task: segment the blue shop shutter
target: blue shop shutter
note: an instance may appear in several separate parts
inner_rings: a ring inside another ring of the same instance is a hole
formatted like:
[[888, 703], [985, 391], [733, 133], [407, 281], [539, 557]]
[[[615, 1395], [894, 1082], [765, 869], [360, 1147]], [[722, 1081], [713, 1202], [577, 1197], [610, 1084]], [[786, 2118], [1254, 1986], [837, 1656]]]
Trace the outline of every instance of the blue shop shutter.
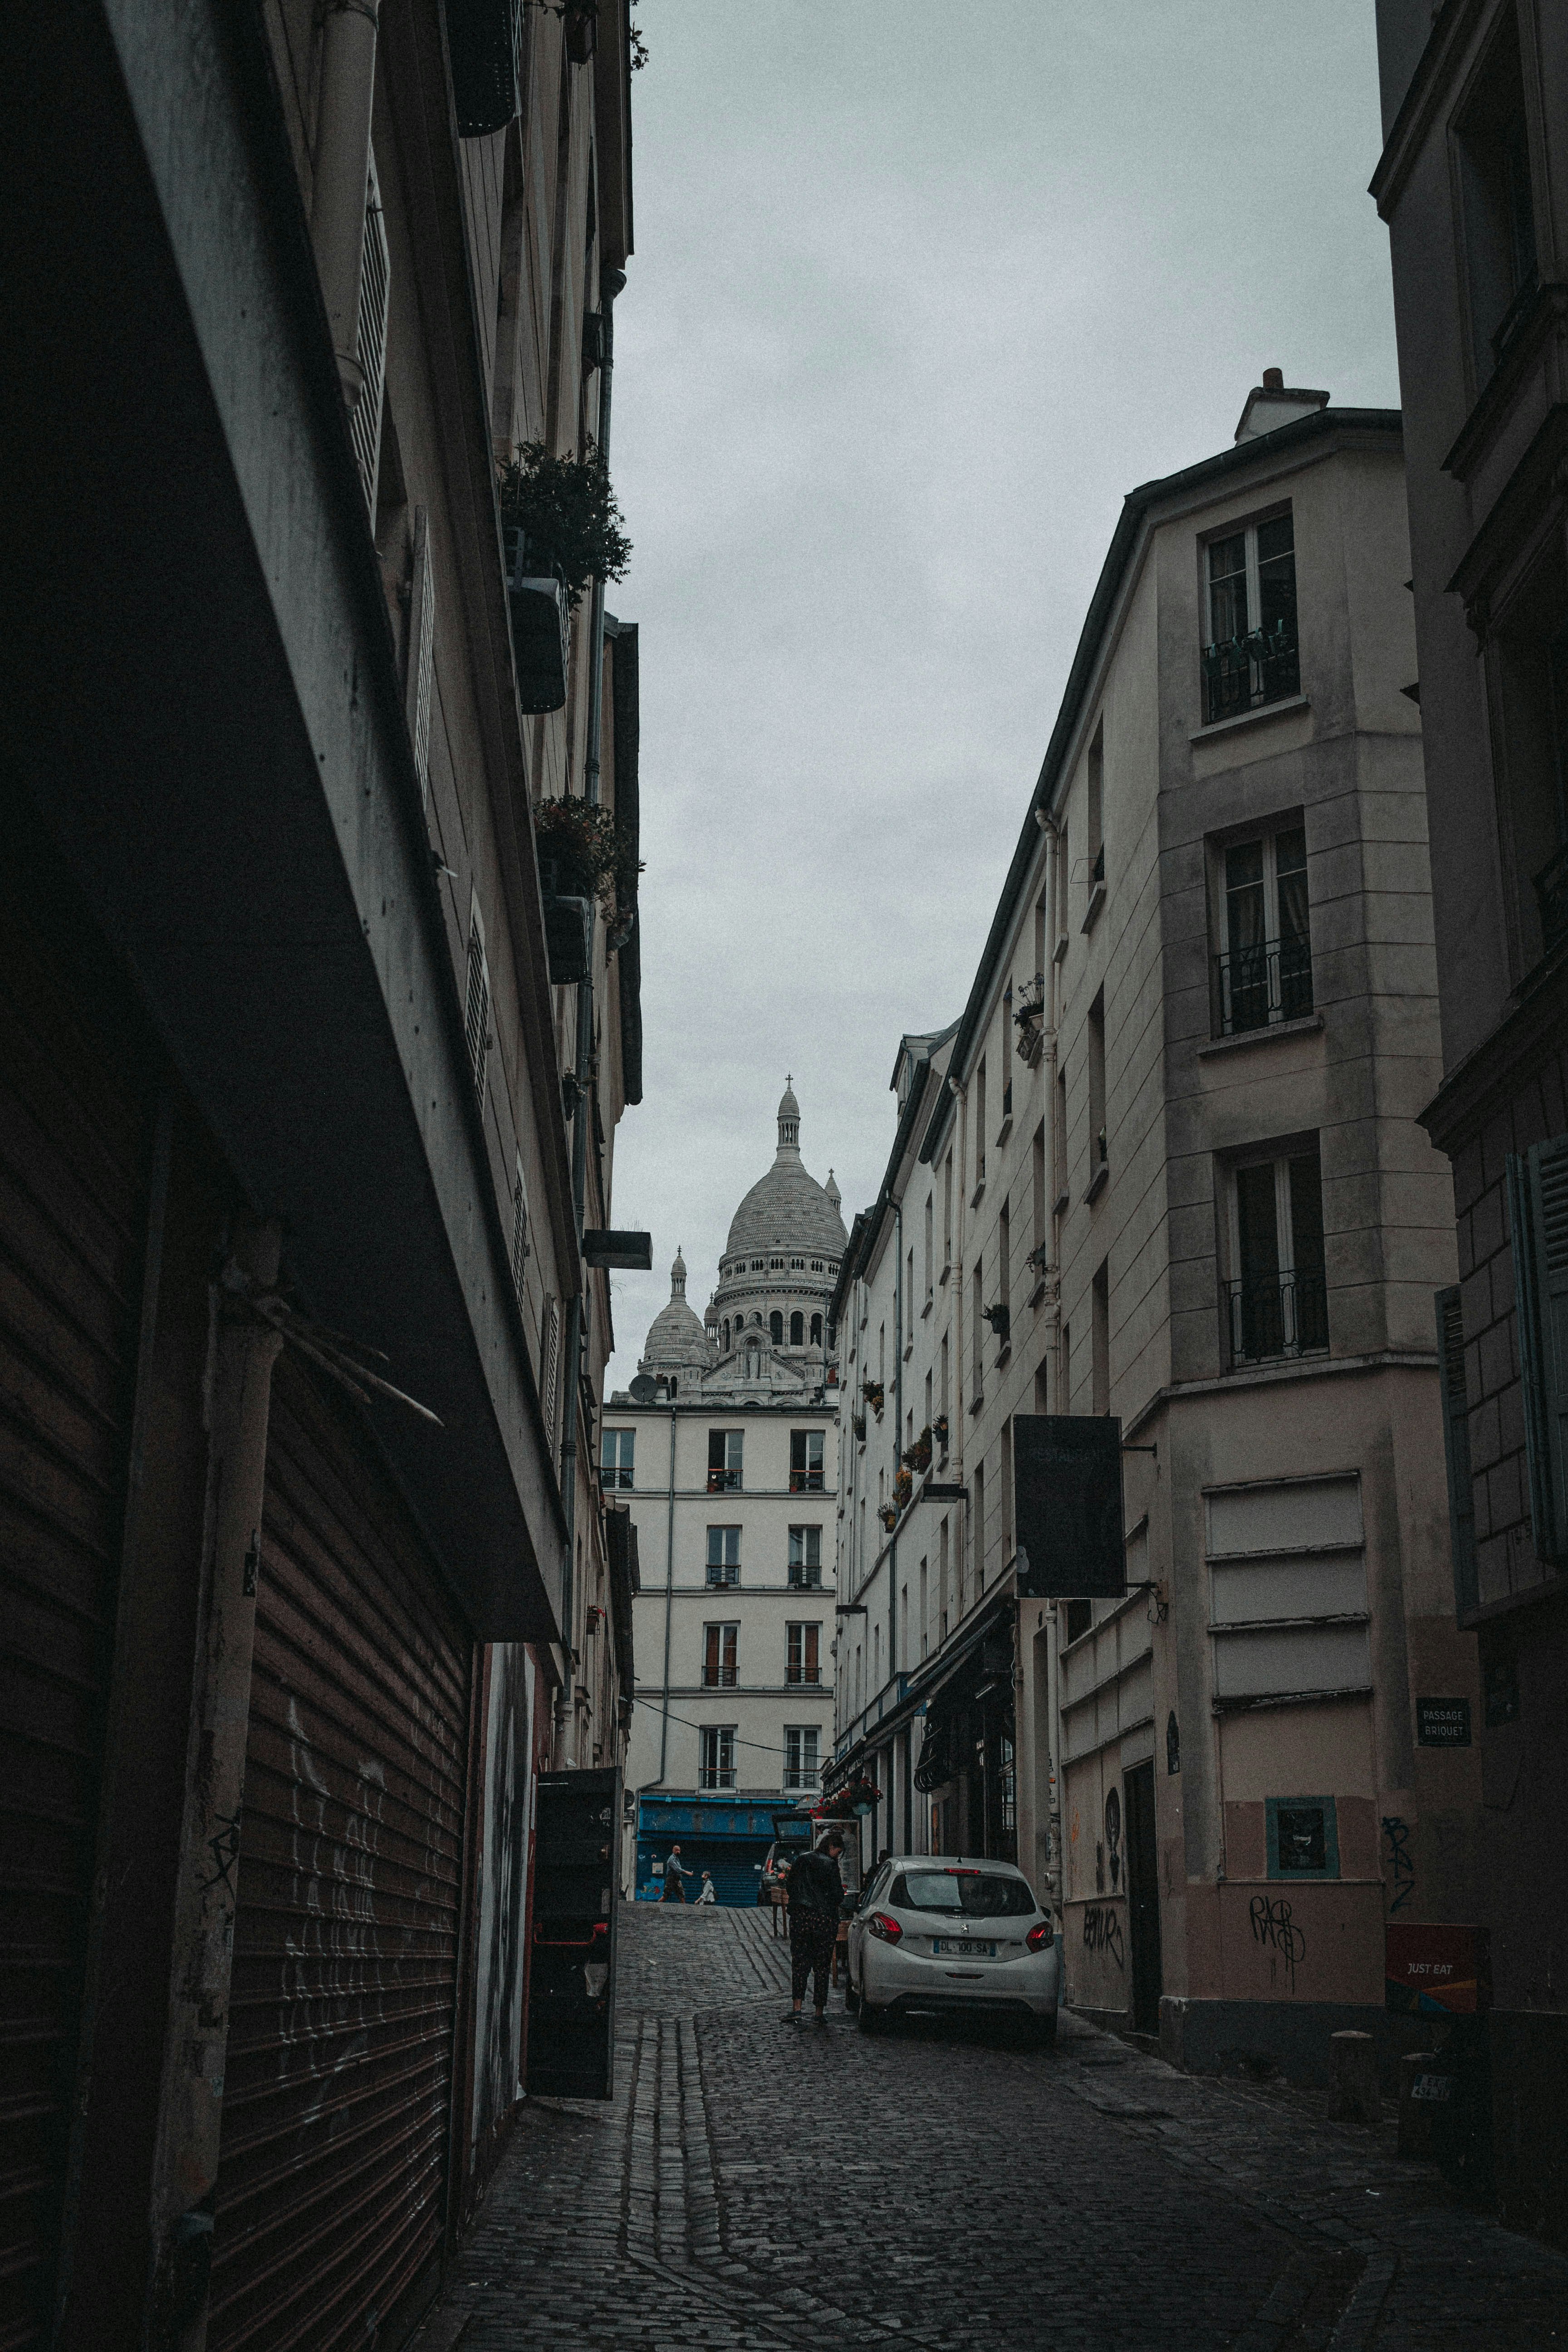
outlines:
[[1525, 1156], [1510, 1156], [1508, 1173], [1520, 1354], [1523, 1386], [1532, 1524], [1536, 1549], [1545, 1560], [1559, 1560], [1568, 1554], [1568, 1136], [1533, 1146]]
[[1456, 1613], [1463, 1625], [1479, 1605], [1479, 1585], [1461, 1297], [1458, 1285], [1436, 1293], [1438, 1352], [1442, 1396]]

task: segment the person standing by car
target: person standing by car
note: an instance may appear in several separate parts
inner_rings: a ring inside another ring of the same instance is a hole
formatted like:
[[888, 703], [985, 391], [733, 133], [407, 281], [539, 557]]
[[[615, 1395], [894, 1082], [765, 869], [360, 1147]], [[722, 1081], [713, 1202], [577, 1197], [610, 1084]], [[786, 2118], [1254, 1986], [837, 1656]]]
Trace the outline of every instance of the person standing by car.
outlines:
[[825, 2023], [831, 1967], [844, 1889], [839, 1862], [844, 1842], [841, 1832], [832, 1830], [816, 1851], [801, 1854], [790, 1866], [788, 1915], [792, 1966], [792, 2009], [786, 2021], [800, 2022], [807, 1980], [813, 1979], [816, 2021]]
[[661, 1901], [685, 1903], [684, 1878], [688, 1874], [680, 1861], [680, 1846], [676, 1844], [672, 1846], [665, 1865]]

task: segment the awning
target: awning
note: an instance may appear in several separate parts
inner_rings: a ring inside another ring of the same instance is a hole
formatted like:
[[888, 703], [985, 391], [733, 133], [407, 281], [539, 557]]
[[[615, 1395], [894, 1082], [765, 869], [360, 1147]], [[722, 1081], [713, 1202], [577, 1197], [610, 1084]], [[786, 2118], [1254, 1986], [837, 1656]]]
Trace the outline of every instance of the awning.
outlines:
[[1010, 1587], [1002, 1591], [912, 1680], [900, 1702], [867, 1732], [825, 1774], [824, 1786], [827, 1790], [841, 1786], [864, 1766], [867, 1757], [908, 1724], [973, 1661], [979, 1649], [1010, 1616], [1016, 1604], [1016, 1594]]

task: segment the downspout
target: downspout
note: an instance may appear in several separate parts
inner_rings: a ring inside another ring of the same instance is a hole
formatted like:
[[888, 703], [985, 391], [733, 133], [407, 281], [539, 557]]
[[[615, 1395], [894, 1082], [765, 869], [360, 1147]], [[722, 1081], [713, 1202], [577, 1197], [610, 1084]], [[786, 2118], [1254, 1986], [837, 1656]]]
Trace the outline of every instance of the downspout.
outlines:
[[[562, 1637], [566, 1656], [568, 1700], [574, 1674], [574, 1593], [577, 1434], [584, 1331], [581, 1244], [584, 1221], [588, 1137], [592, 1112], [594, 1044], [593, 945], [597, 925], [597, 903], [590, 898], [589, 975], [578, 984], [574, 1072], [576, 1093], [573, 1117], [572, 1194], [579, 1286], [569, 1306], [565, 1353], [567, 1410], [561, 1446], [561, 1482], [565, 1528]], [[589, 635], [589, 698], [584, 763], [584, 796], [591, 806], [600, 803], [600, 788], [605, 583], [598, 576], [594, 582]], [[626, 283], [624, 271], [607, 267], [601, 271], [602, 354], [599, 370], [598, 445], [601, 457], [608, 460], [613, 371], [613, 303]]]
[[[904, 1269], [900, 1202], [893, 1202], [896, 1249], [895, 1272], [895, 1493], [898, 1467], [903, 1466], [901, 1443], [903, 1432], [902, 1379], [903, 1348], [902, 1319]], [[898, 1529], [902, 1516], [892, 1535], [888, 1556], [889, 1584], [889, 1639], [888, 1659], [888, 1679], [890, 1683], [896, 1672], [898, 1614]], [[892, 1747], [889, 1748], [889, 1805], [890, 1817], [896, 1805]], [[889, 1819], [888, 1843], [892, 1846], [894, 1824]]]
[[[1055, 824], [1043, 810], [1036, 812], [1046, 836], [1048, 925], [1043, 1007], [1045, 1070], [1047, 1087], [1049, 1186], [1047, 1214], [1055, 1223], [1055, 1203], [1062, 1191], [1058, 1156], [1062, 1140], [1057, 1118], [1060, 964], [1056, 955], [1060, 835]], [[1065, 1885], [1062, 1864], [1062, 1758], [1060, 1701], [1060, 1617], [1058, 1604], [1052, 1601], [1047, 1610], [1047, 1900], [1053, 1916], [1059, 1953], [1063, 1933]], [[1048, 1279], [1047, 1328], [1053, 1403], [1061, 1412], [1061, 1267], [1053, 1265]]]
[[670, 1406], [670, 1429], [667, 1529], [667, 1568], [659, 1765], [657, 1778], [644, 1787], [662, 1787], [666, 1779], [668, 1739], [668, 1706], [670, 1685], [670, 1662], [673, 1581], [673, 1541], [675, 1518], [677, 1408], [673, 1400]]

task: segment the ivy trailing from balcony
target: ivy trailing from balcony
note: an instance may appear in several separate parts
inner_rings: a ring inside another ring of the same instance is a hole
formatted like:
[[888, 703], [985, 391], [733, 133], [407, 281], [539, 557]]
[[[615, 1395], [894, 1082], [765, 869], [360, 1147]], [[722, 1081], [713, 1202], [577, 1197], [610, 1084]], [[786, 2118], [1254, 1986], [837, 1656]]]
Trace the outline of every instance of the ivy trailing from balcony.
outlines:
[[928, 1424], [921, 1433], [910, 1448], [904, 1451], [900, 1459], [910, 1472], [917, 1475], [923, 1474], [931, 1465], [932, 1451], [932, 1430]]
[[867, 1379], [861, 1383], [861, 1390], [867, 1404], [879, 1423], [882, 1419], [884, 1405], [884, 1383]]
[[523, 530], [535, 560], [561, 573], [574, 611], [592, 580], [617, 581], [625, 577], [632, 551], [603, 456], [591, 440], [581, 457], [552, 456], [541, 442], [525, 442], [498, 469], [498, 487], [502, 522]]

